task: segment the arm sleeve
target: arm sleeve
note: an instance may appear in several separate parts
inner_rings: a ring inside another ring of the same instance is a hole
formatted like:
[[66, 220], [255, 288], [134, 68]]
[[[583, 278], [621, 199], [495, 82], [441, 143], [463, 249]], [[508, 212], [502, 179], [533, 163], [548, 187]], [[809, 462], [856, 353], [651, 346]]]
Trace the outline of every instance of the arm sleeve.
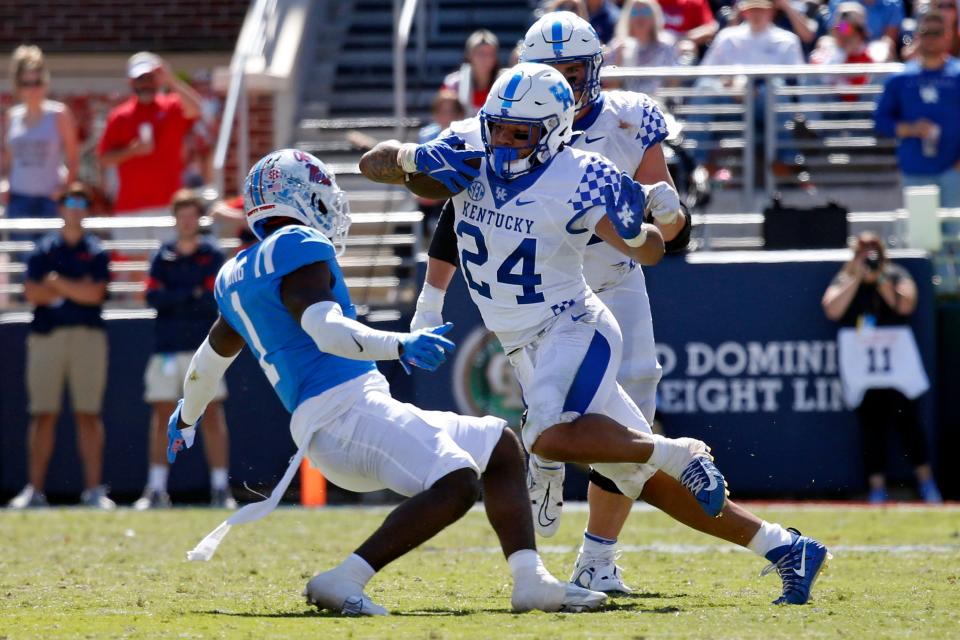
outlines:
[[685, 223], [683, 227], [676, 237], [665, 243], [665, 253], [670, 254], [676, 254], [683, 253], [688, 247], [691, 235], [692, 227], [692, 216], [685, 205], [681, 205], [685, 218]]
[[208, 337], [196, 351], [187, 370], [183, 385], [184, 390], [183, 405], [181, 412], [181, 418], [187, 425], [194, 425], [203, 414], [208, 404], [212, 401], [216, 394], [219, 381], [237, 356], [225, 357], [217, 353], [210, 344]]
[[899, 118], [900, 117], [896, 92], [897, 88], [896, 79], [896, 75], [888, 80], [878, 102], [875, 114], [875, 128], [878, 134], [887, 137], [895, 137], [896, 133], [896, 125]]
[[638, 131], [636, 139], [644, 150], [654, 145], [663, 142], [668, 136], [668, 129], [665, 117], [659, 105], [647, 96], [643, 96], [642, 101], [635, 107]]
[[620, 172], [612, 163], [600, 156], [594, 156], [586, 167], [578, 188], [569, 201], [574, 213], [566, 225], [567, 232], [573, 234], [588, 232], [593, 233], [596, 226], [606, 213], [605, 191], [607, 186], [612, 187], [614, 200], [619, 198], [620, 188]]
[[301, 316], [301, 326], [323, 352], [354, 360], [397, 360], [400, 355], [400, 338], [403, 334], [375, 330], [359, 322], [343, 316], [340, 305], [332, 301], [320, 301], [308, 307]]
[[458, 267], [459, 261], [456, 236], [454, 228], [454, 221], [455, 215], [452, 200], [448, 200], [443, 208], [435, 231], [428, 250], [428, 256], [443, 261]]

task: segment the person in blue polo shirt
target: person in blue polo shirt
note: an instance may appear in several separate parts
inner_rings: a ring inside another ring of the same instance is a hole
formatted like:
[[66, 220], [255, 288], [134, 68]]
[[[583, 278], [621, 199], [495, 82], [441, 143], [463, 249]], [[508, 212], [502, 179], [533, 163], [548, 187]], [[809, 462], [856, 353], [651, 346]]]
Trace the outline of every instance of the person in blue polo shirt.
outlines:
[[[171, 203], [176, 223], [176, 239], [163, 244], [151, 261], [146, 294], [148, 304], [157, 310], [154, 352], [145, 370], [145, 401], [153, 407], [149, 431], [149, 466], [148, 481], [143, 496], [133, 504], [137, 510], [170, 506], [170, 499], [167, 492], [166, 419], [173, 411], [177, 400], [183, 394], [183, 381], [195, 349], [203, 342], [209, 327], [218, 315], [213, 292], [215, 278], [225, 258], [216, 245], [200, 236], [200, 219], [204, 210], [203, 201], [189, 189], [176, 192]], [[204, 438], [206, 457], [210, 470], [211, 504], [218, 507], [236, 508], [228, 483], [228, 438], [222, 403], [228, 392], [222, 379], [205, 414]]]
[[24, 295], [35, 308], [27, 344], [27, 386], [31, 419], [28, 438], [28, 485], [8, 504], [12, 508], [38, 507], [47, 505], [43, 490], [48, 465], [54, 448], [56, 428], [65, 384], [69, 389], [75, 419], [79, 452], [83, 466], [84, 491], [81, 496], [82, 505], [112, 510], [115, 506], [101, 483], [104, 440], [104, 430], [100, 415], [107, 374], [107, 339], [101, 313], [109, 278], [109, 258], [96, 237], [84, 231], [81, 222], [90, 206], [91, 200], [84, 185], [73, 182], [60, 200], [60, 214], [64, 222], [63, 228], [42, 238], [28, 260]]
[[898, 138], [897, 155], [905, 186], [936, 184], [940, 189], [941, 207], [960, 207], [960, 102], [960, 60], [949, 56], [946, 20], [938, 13], [926, 13], [920, 17], [917, 30], [919, 55], [917, 60], [906, 64], [904, 71], [888, 78], [876, 110], [876, 129], [879, 134]]

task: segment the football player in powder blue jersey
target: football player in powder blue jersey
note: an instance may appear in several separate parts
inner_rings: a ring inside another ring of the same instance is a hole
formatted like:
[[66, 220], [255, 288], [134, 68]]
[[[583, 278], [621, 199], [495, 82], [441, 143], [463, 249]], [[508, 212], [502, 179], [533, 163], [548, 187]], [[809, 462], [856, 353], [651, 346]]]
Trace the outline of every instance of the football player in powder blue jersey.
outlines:
[[270, 498], [239, 510], [188, 553], [190, 560], [208, 560], [231, 527], [264, 517], [276, 506], [305, 455], [335, 484], [356, 492], [388, 488], [408, 498], [341, 565], [312, 577], [303, 592], [309, 603], [346, 615], [384, 615], [388, 611], [371, 600], [363, 589], [376, 572], [462, 517], [483, 493], [488, 516], [515, 578], [511, 601], [514, 610], [583, 611], [598, 608], [607, 596], [556, 579], [545, 569], [536, 550], [527, 489], [523, 477], [523, 452], [518, 438], [501, 419], [423, 410], [394, 400], [374, 360], [399, 360], [408, 372], [412, 366], [435, 371], [455, 345], [443, 336], [452, 324], [406, 333], [380, 332], [358, 322], [337, 259], [350, 223], [346, 197], [325, 165], [309, 153], [288, 149], [267, 154], [249, 172], [244, 188], [245, 214], [258, 243], [240, 252], [220, 269], [214, 288], [220, 314], [194, 356], [184, 382], [184, 397], [169, 420], [169, 462], [192, 444], [200, 417], [226, 370], [244, 345], [249, 346], [271, 385], [292, 416], [289, 430], [299, 450]]

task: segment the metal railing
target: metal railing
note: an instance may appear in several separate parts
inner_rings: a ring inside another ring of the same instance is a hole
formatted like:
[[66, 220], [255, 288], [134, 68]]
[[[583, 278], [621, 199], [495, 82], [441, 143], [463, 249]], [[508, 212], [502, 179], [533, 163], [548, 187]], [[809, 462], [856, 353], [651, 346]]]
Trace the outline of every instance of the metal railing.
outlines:
[[242, 185], [245, 178], [250, 160], [249, 123], [249, 105], [246, 87], [246, 71], [249, 60], [254, 56], [261, 55], [268, 40], [268, 16], [274, 13], [277, 7], [277, 0], [256, 0], [246, 17], [230, 63], [230, 80], [213, 159], [214, 185], [220, 195], [224, 194], [224, 171], [235, 119], [238, 116], [237, 163], [237, 183]]
[[[816, 124], [824, 127], [845, 128], [849, 131], [872, 131], [873, 101], [844, 102], [840, 96], [876, 96], [883, 88], [873, 83], [877, 78], [901, 71], [904, 65], [897, 63], [879, 64], [807, 65], [762, 65], [671, 67], [644, 68], [636, 67], [606, 67], [600, 76], [605, 80], [649, 79], [674, 81], [677, 86], [661, 86], [654, 95], [659, 99], [683, 103], [671, 110], [689, 131], [723, 134], [717, 144], [724, 149], [741, 149], [743, 181], [741, 202], [743, 209], [748, 211], [754, 208], [756, 189], [754, 178], [758, 162], [756, 129], [757, 89], [762, 82], [764, 89], [762, 106], [764, 119], [762, 160], [764, 164], [763, 187], [768, 197], [773, 195], [776, 183], [773, 167], [778, 151], [778, 119], [787, 113], [859, 114], [860, 120], [847, 120], [840, 124], [829, 122]], [[850, 76], [868, 76], [871, 83], [858, 85], [826, 86], [811, 84]], [[739, 121], [727, 119], [719, 121], [715, 117], [740, 116]], [[798, 86], [787, 86], [785, 79], [800, 81]], [[704, 86], [706, 80], [715, 80], [714, 86]], [[736, 79], [738, 86], [725, 86]]]
[[[407, 114], [406, 67], [406, 52], [413, 23], [419, 4], [419, 0], [393, 0], [394, 21], [396, 25], [393, 41], [393, 90], [394, 106], [395, 138], [401, 141], [404, 129], [402, 124], [406, 119]], [[426, 45], [425, 13], [426, 9], [425, 5], [419, 13], [421, 19], [418, 25], [418, 50], [422, 58]]]

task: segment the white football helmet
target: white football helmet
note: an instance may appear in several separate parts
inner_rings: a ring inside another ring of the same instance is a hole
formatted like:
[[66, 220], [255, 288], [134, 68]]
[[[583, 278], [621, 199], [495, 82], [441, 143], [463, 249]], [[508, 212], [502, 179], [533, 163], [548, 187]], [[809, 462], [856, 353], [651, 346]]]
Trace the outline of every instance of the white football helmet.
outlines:
[[[493, 85], [480, 114], [481, 133], [490, 166], [496, 175], [505, 179], [512, 179], [528, 172], [535, 167], [549, 162], [573, 136], [574, 98], [569, 84], [557, 70], [547, 65], [532, 63], [521, 63], [500, 75]], [[534, 149], [525, 157], [521, 157], [522, 148], [495, 145], [491, 127], [497, 125], [527, 125], [529, 148]]]
[[349, 207], [346, 195], [336, 184], [334, 174], [318, 159], [309, 153], [294, 149], [284, 149], [269, 153], [257, 162], [249, 172], [244, 185], [244, 207], [248, 225], [255, 236], [262, 241], [270, 232], [264, 228], [269, 219], [281, 217], [291, 218], [324, 234], [341, 252], [350, 224]]
[[546, 13], [530, 27], [524, 38], [520, 58], [520, 62], [537, 62], [545, 64], [557, 64], [573, 62], [583, 62], [586, 74], [583, 84], [572, 87], [575, 93], [581, 92], [575, 109], [579, 111], [597, 100], [601, 92], [600, 71], [603, 60], [600, 40], [594, 28], [585, 20], [574, 13], [566, 11]]

